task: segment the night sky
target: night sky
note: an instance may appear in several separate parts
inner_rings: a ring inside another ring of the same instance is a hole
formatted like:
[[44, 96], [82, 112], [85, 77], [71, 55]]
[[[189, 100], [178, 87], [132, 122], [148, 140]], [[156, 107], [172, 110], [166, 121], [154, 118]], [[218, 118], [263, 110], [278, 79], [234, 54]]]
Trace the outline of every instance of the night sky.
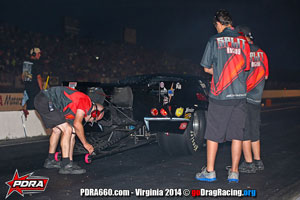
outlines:
[[96, 37], [102, 40], [111, 41], [121, 41], [123, 27], [129, 27], [137, 29], [137, 44], [155, 50], [163, 50], [182, 57], [190, 59], [196, 63], [200, 63], [205, 46], [209, 38], [216, 33], [211, 21], [216, 11], [221, 8], [225, 8], [231, 13], [235, 26], [240, 24], [249, 26], [255, 38], [255, 43], [265, 51], [269, 58], [270, 78], [272, 78], [272, 70], [275, 78], [288, 79], [297, 79], [296, 71], [300, 71], [300, 53], [298, 49], [300, 45], [299, 35], [300, 3], [296, 0], [287, 0], [283, 1], [265, 0], [238, 1], [230, 0], [210, 0], [206, 1], [196, 0], [58, 0], [47, 1], [41, 0], [0, 0], [0, 20], [17, 26], [21, 28], [51, 35], [61, 35], [63, 30], [63, 17], [68, 16], [80, 20], [81, 36], [90, 37]]

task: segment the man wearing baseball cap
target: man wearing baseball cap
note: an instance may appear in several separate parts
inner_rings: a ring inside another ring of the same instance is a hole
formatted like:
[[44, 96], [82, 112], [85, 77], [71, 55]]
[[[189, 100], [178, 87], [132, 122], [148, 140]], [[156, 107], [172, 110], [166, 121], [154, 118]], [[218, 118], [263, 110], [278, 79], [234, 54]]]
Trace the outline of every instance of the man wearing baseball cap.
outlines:
[[[253, 42], [254, 38], [252, 33], [249, 27], [245, 26], [239, 26], [235, 28], [239, 33], [245, 36], [250, 46], [250, 70], [248, 73], [248, 77], [246, 82], [247, 86], [247, 116], [245, 126], [244, 136], [243, 143], [243, 152], [245, 160], [241, 164], [239, 167], [239, 171], [242, 173], [256, 173], [256, 170], [263, 170], [264, 166], [260, 156], [260, 122], [261, 100], [266, 78], [268, 79], [269, 72], [268, 63], [268, 59], [264, 51], [257, 46]], [[253, 153], [253, 159], [252, 156], [252, 151]]]

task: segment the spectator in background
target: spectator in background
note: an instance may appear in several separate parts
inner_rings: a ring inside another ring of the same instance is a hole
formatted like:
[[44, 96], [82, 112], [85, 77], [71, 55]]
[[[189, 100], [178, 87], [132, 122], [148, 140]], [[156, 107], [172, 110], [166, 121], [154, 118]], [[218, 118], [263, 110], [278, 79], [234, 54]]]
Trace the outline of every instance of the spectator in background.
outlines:
[[212, 182], [216, 180], [216, 173], [214, 169], [216, 156], [218, 148], [218, 144], [227, 141], [232, 141], [231, 147], [232, 163], [232, 167], [228, 171], [228, 182], [239, 182], [239, 177], [238, 166], [240, 159], [242, 147], [243, 133], [246, 115], [246, 74], [243, 70], [249, 70], [250, 66], [250, 49], [245, 37], [241, 36], [233, 27], [232, 23], [232, 19], [228, 11], [224, 10], [218, 10], [214, 17], [213, 23], [218, 33], [210, 38], [207, 44], [201, 63], [204, 68], [204, 71], [212, 75], [211, 85], [209, 97], [209, 103], [205, 139], [207, 139], [207, 166], [202, 168], [202, 171], [196, 174], [196, 180]]
[[[30, 61], [29, 54], [24, 55], [24, 52], [31, 51], [27, 47], [32, 45], [32, 39], [37, 46], [43, 46], [43, 54], [41, 58], [43, 61], [43, 72], [41, 75], [49, 74], [61, 81], [71, 80], [100, 81], [99, 78], [104, 82], [113, 82], [124, 78], [127, 76], [143, 74], [148, 74], [160, 72], [164, 69], [171, 73], [187, 73], [194, 72], [197, 66], [191, 62], [184, 63], [179, 57], [174, 56], [164, 53], [152, 52], [140, 46], [116, 43], [108, 43], [95, 39], [88, 39], [77, 37], [63, 36], [65, 37], [51, 36], [43, 35], [39, 33], [21, 30], [11, 25], [0, 23], [0, 80], [0, 84], [4, 86], [0, 88], [0, 92], [10, 92], [15, 91], [19, 92], [23, 89], [20, 84], [14, 85], [14, 80], [21, 81], [21, 76], [16, 77], [16, 75], [20, 75], [21, 71], [14, 66], [21, 66], [24, 60]], [[62, 72], [69, 71], [71, 67], [73, 74]], [[87, 77], [81, 77], [83, 73], [88, 73]], [[100, 74], [96, 80], [93, 74]]]
[[[250, 46], [250, 65], [251, 67], [248, 73], [247, 84], [247, 116], [245, 125], [245, 129], [243, 143], [243, 152], [245, 161], [243, 161], [239, 167], [239, 171], [243, 173], [256, 173], [256, 170], [263, 170], [264, 166], [260, 156], [260, 119], [261, 103], [262, 95], [266, 79], [268, 79], [269, 71], [268, 63], [268, 59], [264, 51], [257, 46], [253, 42], [253, 36], [249, 28], [245, 26], [238, 26], [236, 29], [238, 32], [245, 36]], [[252, 151], [254, 156], [254, 161], [252, 155]]]
[[25, 86], [24, 97], [22, 103], [23, 108], [25, 115], [29, 113], [25, 111], [35, 109], [34, 104], [34, 97], [42, 90], [41, 63], [39, 62], [41, 55], [41, 50], [38, 48], [32, 48], [30, 51], [30, 61], [24, 61], [23, 64], [23, 68], [22, 79], [24, 82]]

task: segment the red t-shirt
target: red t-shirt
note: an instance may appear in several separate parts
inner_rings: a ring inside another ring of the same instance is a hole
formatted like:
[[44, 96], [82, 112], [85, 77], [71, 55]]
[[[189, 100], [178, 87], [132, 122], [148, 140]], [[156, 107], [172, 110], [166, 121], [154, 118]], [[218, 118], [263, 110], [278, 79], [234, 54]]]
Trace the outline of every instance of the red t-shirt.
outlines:
[[247, 102], [255, 104], [260, 104], [265, 83], [265, 76], [269, 76], [268, 58], [264, 51], [257, 46], [252, 43], [250, 43], [250, 47], [251, 51], [250, 56], [250, 63], [251, 67], [248, 75], [247, 82]]
[[60, 87], [52, 87], [45, 93], [49, 93], [47, 95], [51, 100], [56, 108], [62, 111], [66, 119], [69, 120], [74, 121], [77, 110], [80, 109], [84, 111], [86, 116], [91, 113], [92, 104], [91, 100], [87, 95], [72, 88], [59, 86]]

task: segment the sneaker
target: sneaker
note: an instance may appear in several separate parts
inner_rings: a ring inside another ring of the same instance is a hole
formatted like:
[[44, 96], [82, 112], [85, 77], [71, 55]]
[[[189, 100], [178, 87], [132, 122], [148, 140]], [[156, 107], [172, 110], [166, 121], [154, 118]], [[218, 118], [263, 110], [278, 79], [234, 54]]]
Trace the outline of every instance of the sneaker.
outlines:
[[254, 163], [258, 171], [259, 170], [264, 170], [264, 165], [262, 161], [263, 160], [254, 160]]
[[70, 161], [71, 162], [74, 169], [81, 169], [81, 167], [76, 163], [78, 162]]
[[239, 179], [239, 172], [233, 172], [230, 170], [232, 169], [228, 170], [228, 179], [229, 183], [234, 183], [232, 182], [237, 183], [238, 183]]
[[58, 169], [61, 168], [61, 161], [56, 161], [55, 159], [51, 159], [47, 158], [45, 161], [43, 167], [44, 165], [44, 168], [50, 169], [54, 169], [54, 168]]
[[203, 167], [201, 170], [201, 172], [197, 173], [195, 177], [197, 180], [202, 181], [211, 182], [216, 181], [216, 172], [214, 171], [211, 172], [207, 172], [206, 167]]
[[239, 169], [239, 172], [244, 173], [256, 173], [257, 168], [256, 167], [254, 163], [254, 162], [249, 163], [245, 161], [243, 161], [241, 165], [240, 165], [238, 169]]
[[78, 166], [73, 166], [73, 162], [71, 162], [69, 163], [63, 167], [61, 168], [60, 169], [58, 173], [61, 174], [75, 174], [77, 175], [86, 173], [86, 170], [81, 168], [81, 167], [77, 165]]

